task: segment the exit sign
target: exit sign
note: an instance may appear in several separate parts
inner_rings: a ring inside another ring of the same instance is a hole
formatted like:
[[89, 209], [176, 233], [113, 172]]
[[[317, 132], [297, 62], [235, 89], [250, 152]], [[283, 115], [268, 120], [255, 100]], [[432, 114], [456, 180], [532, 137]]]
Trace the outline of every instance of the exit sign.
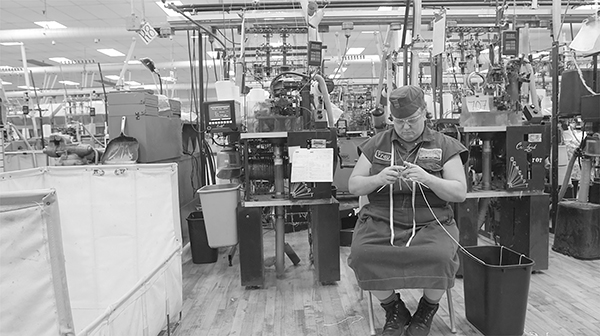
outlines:
[[322, 42], [310, 41], [308, 43], [308, 65], [311, 66], [320, 66], [322, 62]]
[[508, 55], [517, 56], [519, 52], [519, 32], [516, 30], [512, 30], [508, 31], [502, 31], [502, 55]]

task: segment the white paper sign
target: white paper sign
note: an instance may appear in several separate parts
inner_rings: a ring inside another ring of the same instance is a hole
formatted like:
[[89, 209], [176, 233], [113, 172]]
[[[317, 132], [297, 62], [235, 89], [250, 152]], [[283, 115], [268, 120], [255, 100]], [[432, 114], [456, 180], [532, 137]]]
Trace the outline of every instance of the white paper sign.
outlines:
[[432, 51], [433, 57], [443, 53], [445, 51], [446, 35], [446, 18], [445, 13], [440, 19], [434, 20], [433, 29], [433, 46]]
[[138, 35], [140, 36], [145, 43], [147, 45], [158, 36], [158, 34], [154, 28], [147, 22], [145, 22], [142, 26], [140, 30], [138, 31]]
[[313, 149], [309, 149], [299, 148], [294, 151], [291, 175], [291, 182], [333, 182], [333, 148]]
[[471, 113], [482, 112], [491, 112], [491, 102], [492, 100], [490, 96], [484, 95], [479, 96], [466, 96], [464, 100], [466, 110]]

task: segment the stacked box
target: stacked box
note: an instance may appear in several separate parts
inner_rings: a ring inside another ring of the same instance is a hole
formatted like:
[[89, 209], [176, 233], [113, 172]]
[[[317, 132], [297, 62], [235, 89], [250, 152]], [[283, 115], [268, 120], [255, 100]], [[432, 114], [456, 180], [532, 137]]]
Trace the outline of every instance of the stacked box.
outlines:
[[108, 106], [108, 114], [110, 117], [115, 116], [131, 116], [138, 117], [142, 115], [148, 115], [157, 116], [159, 115], [158, 102], [158, 97], [150, 92], [148, 91], [121, 91], [119, 92], [112, 92], [107, 94]]

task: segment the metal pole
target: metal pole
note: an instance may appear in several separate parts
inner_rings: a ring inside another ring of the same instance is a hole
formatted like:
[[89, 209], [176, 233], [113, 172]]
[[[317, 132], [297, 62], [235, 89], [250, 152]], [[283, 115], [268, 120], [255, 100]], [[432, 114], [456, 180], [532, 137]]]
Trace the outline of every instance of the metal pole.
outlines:
[[[285, 270], [284, 259], [285, 254], [284, 217], [285, 210], [284, 210], [283, 206], [276, 206], [275, 211], [276, 219], [275, 223], [276, 237], [276, 276], [279, 277], [283, 276]], [[284, 198], [284, 176], [283, 153], [283, 145], [280, 143], [273, 143], [274, 155], [274, 174], [275, 194], [275, 198]]]
[[[421, 28], [422, 1], [422, 0], [414, 0], [413, 31], [413, 40], [420, 38]], [[416, 43], [413, 45], [412, 52], [410, 82], [410, 84], [415, 85], [418, 81], [419, 66], [418, 47], [423, 43]]]
[[550, 214], [551, 222], [551, 226], [550, 230], [553, 232], [555, 227], [558, 202], [560, 201], [558, 198], [558, 142], [559, 138], [558, 129], [559, 79], [558, 68], [559, 64], [558, 60], [559, 56], [560, 40], [559, 32], [562, 24], [561, 19], [561, 0], [552, 0], [553, 34], [554, 38], [552, 50], [552, 107], [551, 130], [551, 210]]
[[558, 39], [553, 42], [552, 55], [552, 107], [551, 130], [551, 206], [551, 210], [550, 214], [551, 218], [551, 231], [554, 231], [556, 220], [557, 208], [559, 200], [558, 197], [558, 138], [559, 140], [558, 127], [559, 81], [558, 69], [559, 45]]
[[205, 140], [205, 124], [204, 115], [202, 112], [205, 92], [204, 87], [203, 49], [203, 41], [201, 29], [197, 29], [198, 35], [198, 82], [196, 87], [200, 92], [196, 95], [199, 103], [197, 109], [198, 114], [200, 138], [199, 144], [201, 157], [200, 158], [200, 185], [201, 187], [207, 184], [206, 175], [206, 160], [212, 160], [212, 157], [208, 158], [204, 157], [209, 154], [204, 149], [203, 144]]

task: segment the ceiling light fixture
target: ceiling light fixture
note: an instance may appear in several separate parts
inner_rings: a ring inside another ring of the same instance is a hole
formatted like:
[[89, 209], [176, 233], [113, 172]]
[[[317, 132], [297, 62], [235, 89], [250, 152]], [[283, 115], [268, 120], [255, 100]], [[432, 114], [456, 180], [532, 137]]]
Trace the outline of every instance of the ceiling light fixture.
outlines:
[[54, 62], [63, 64], [64, 63], [70, 63], [73, 61], [65, 57], [52, 57], [48, 59]]
[[12, 85], [12, 83], [11, 82], [3, 81], [2, 79], [1, 84], [4, 85]]
[[67, 27], [55, 21], [38, 21], [33, 23], [35, 24], [42, 27], [42, 28], [49, 29], [63, 29], [67, 28]]
[[390, 6], [382, 6], [378, 8], [378, 11], [391, 11], [392, 9], [392, 7]]
[[106, 76], [104, 77], [106, 78], [114, 81], [118, 81], [120, 77], [116, 75], [108, 75]]
[[[165, 7], [166, 6], [164, 2], [162, 1], [158, 1], [156, 2], [155, 2], [157, 6], [159, 6], [167, 15], [172, 17], [176, 16], [180, 16], [182, 15], [173, 10], [169, 8]], [[168, 2], [176, 6], [183, 5], [181, 1], [170, 1]]]
[[18, 88], [26, 90], [39, 90], [39, 88], [35, 88], [32, 86], [28, 86], [24, 85], [22, 86], [18, 86]]
[[80, 83], [66, 80], [64, 81], [59, 81], [59, 83], [70, 86], [76, 86], [80, 85]]
[[349, 48], [347, 52], [345, 53], [348, 55], [357, 55], [361, 54], [364, 50], [366, 48], [360, 48], [352, 47], [354, 48]]
[[128, 61], [128, 63], [129, 65], [133, 65], [142, 64], [142, 62], [138, 60], [132, 60]]
[[121, 57], [126, 55], [117, 50], [110, 48], [106, 49], [97, 49], [97, 51], [111, 57]]
[[20, 46], [24, 44], [21, 42], [3, 42], [1, 43], [0, 44], [0, 45], [7, 46]]
[[136, 81], [125, 81], [124, 84], [131, 86], [141, 86], [142, 84]]

